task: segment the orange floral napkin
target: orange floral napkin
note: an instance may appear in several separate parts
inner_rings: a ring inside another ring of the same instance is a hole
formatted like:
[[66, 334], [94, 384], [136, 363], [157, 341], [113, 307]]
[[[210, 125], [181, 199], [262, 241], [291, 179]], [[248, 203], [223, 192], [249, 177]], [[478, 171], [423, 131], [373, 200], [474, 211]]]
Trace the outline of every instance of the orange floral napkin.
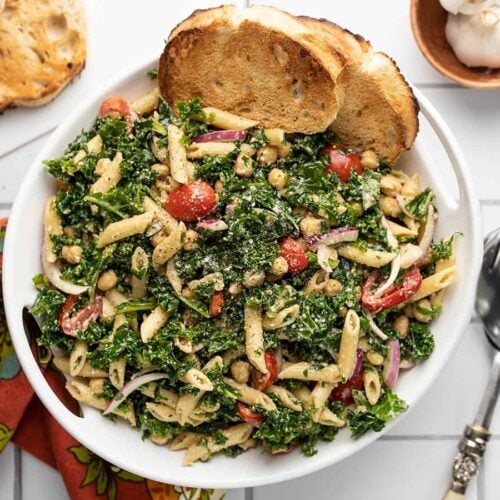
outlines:
[[[146, 479], [116, 467], [97, 456], [80, 444], [59, 425], [40, 402], [21, 369], [13, 348], [7, 327], [3, 306], [3, 299], [0, 288], [0, 454], [10, 441], [56, 469], [61, 473], [69, 495], [72, 500], [114, 499], [135, 500], [217, 500], [223, 498], [224, 492], [220, 490], [206, 490], [175, 486]], [[47, 366], [44, 371], [45, 377], [56, 394], [72, 411], [78, 412], [78, 405], [64, 389], [64, 380], [61, 375]], [[0, 274], [2, 267], [2, 251], [7, 219], [0, 219]]]

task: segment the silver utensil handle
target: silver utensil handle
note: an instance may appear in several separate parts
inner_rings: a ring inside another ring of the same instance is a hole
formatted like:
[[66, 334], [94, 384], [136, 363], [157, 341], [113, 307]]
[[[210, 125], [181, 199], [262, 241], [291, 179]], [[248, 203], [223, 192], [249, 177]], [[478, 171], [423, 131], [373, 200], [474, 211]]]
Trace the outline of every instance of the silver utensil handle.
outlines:
[[473, 425], [466, 427], [462, 438], [458, 446], [459, 450], [458, 454], [455, 456], [452, 471], [452, 484], [450, 488], [443, 498], [443, 500], [459, 500], [463, 497], [470, 482], [476, 474], [485, 451], [487, 443], [490, 437], [489, 427], [497, 400], [500, 388], [500, 351], [495, 356], [490, 370], [489, 379], [475, 419]]

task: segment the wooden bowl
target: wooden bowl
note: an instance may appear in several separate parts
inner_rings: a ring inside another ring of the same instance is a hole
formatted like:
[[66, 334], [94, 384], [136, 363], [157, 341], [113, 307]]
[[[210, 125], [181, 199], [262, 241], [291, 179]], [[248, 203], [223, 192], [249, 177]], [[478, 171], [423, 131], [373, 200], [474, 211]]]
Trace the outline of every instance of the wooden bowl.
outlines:
[[500, 69], [480, 68], [470, 68], [460, 62], [446, 39], [445, 28], [448, 13], [441, 6], [439, 0], [411, 0], [411, 22], [412, 30], [420, 50], [433, 67], [445, 76], [466, 87], [485, 89], [500, 88]]

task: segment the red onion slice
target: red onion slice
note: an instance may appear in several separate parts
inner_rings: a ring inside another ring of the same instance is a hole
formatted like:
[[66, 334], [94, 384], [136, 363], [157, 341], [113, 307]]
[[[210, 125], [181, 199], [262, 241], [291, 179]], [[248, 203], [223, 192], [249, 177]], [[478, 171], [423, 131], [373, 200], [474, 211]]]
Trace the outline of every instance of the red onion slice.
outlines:
[[220, 231], [227, 230], [228, 226], [223, 220], [211, 219], [210, 220], [206, 220], [198, 222], [196, 226], [198, 230], [199, 229], [203, 229], [211, 231]]
[[51, 284], [58, 289], [63, 292], [70, 295], [79, 295], [88, 291], [89, 287], [75, 284], [71, 282], [61, 279], [61, 271], [58, 264], [49, 262], [47, 256], [47, 249], [45, 241], [44, 242], [41, 254], [42, 268], [45, 275]]
[[225, 142], [244, 141], [246, 137], [246, 131], [230, 130], [221, 130], [223, 131], [210, 132], [199, 136], [194, 139], [194, 142], [200, 143], [209, 142]]
[[428, 208], [427, 219], [422, 236], [418, 245], [422, 252], [422, 256], [421, 258], [425, 257], [432, 242], [436, 224], [436, 220], [437, 216], [435, 212], [432, 204], [430, 204]]
[[389, 343], [388, 355], [384, 364], [383, 373], [384, 382], [392, 389], [396, 384], [399, 375], [400, 363], [400, 345], [398, 339], [392, 339]]
[[343, 227], [341, 228], [336, 228], [331, 230], [327, 233], [322, 235], [316, 235], [309, 238], [307, 240], [309, 247], [312, 251], [317, 251], [320, 245], [335, 245], [340, 243], [356, 241], [358, 237], [359, 231], [357, 228], [349, 227]]
[[409, 243], [402, 246], [400, 254], [401, 256], [401, 260], [400, 265], [401, 269], [408, 269], [412, 266], [422, 257], [423, 257], [423, 253], [420, 247], [413, 244]]
[[388, 278], [374, 293], [375, 296], [380, 296], [393, 285], [398, 276], [401, 265], [401, 257], [398, 253], [391, 263], [391, 270], [390, 274]]
[[376, 324], [373, 317], [370, 313], [366, 313], [366, 316], [369, 323], [371, 329], [377, 336], [383, 340], [387, 340], [389, 338], [388, 337]]
[[333, 270], [329, 262], [333, 254], [336, 255], [336, 251], [333, 247], [326, 245], [320, 245], [317, 251], [317, 255], [318, 263], [321, 268], [328, 273], [332, 272]]
[[149, 373], [138, 377], [132, 380], [125, 384], [121, 391], [117, 392], [113, 399], [110, 402], [102, 414], [106, 415], [112, 412], [134, 391], [143, 385], [157, 380], [168, 378], [168, 375], [164, 373], [157, 373]]

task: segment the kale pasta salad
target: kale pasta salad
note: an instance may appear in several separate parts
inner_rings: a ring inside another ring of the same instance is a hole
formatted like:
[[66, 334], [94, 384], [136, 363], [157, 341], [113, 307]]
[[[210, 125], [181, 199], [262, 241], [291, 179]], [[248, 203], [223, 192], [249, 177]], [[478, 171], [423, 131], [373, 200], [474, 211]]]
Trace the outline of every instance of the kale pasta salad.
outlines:
[[31, 311], [40, 318], [42, 333], [39, 343], [53, 351], [53, 364], [67, 376], [66, 390], [82, 404], [98, 409], [108, 418], [125, 421], [142, 432], [142, 437], [171, 450], [184, 450], [184, 465], [207, 460], [217, 451], [232, 456], [257, 446], [274, 455], [299, 447], [306, 456], [314, 455], [319, 440], [333, 441], [340, 428], [348, 427], [354, 440], [369, 431], [378, 431], [408, 407], [395, 391], [399, 374], [426, 360], [435, 348], [430, 323], [440, 313], [444, 291], [455, 275], [454, 234], [438, 242], [434, 237], [438, 213], [432, 189], [421, 186], [419, 177], [384, 165], [371, 150], [355, 151], [330, 132], [309, 135], [259, 128], [257, 122], [206, 106], [198, 99], [178, 102], [174, 110], [154, 90], [131, 103], [119, 95], [106, 98], [92, 127], [79, 135], [59, 158], [44, 161], [55, 182], [55, 194], [46, 202], [42, 256], [43, 273], [33, 278], [39, 294]]

